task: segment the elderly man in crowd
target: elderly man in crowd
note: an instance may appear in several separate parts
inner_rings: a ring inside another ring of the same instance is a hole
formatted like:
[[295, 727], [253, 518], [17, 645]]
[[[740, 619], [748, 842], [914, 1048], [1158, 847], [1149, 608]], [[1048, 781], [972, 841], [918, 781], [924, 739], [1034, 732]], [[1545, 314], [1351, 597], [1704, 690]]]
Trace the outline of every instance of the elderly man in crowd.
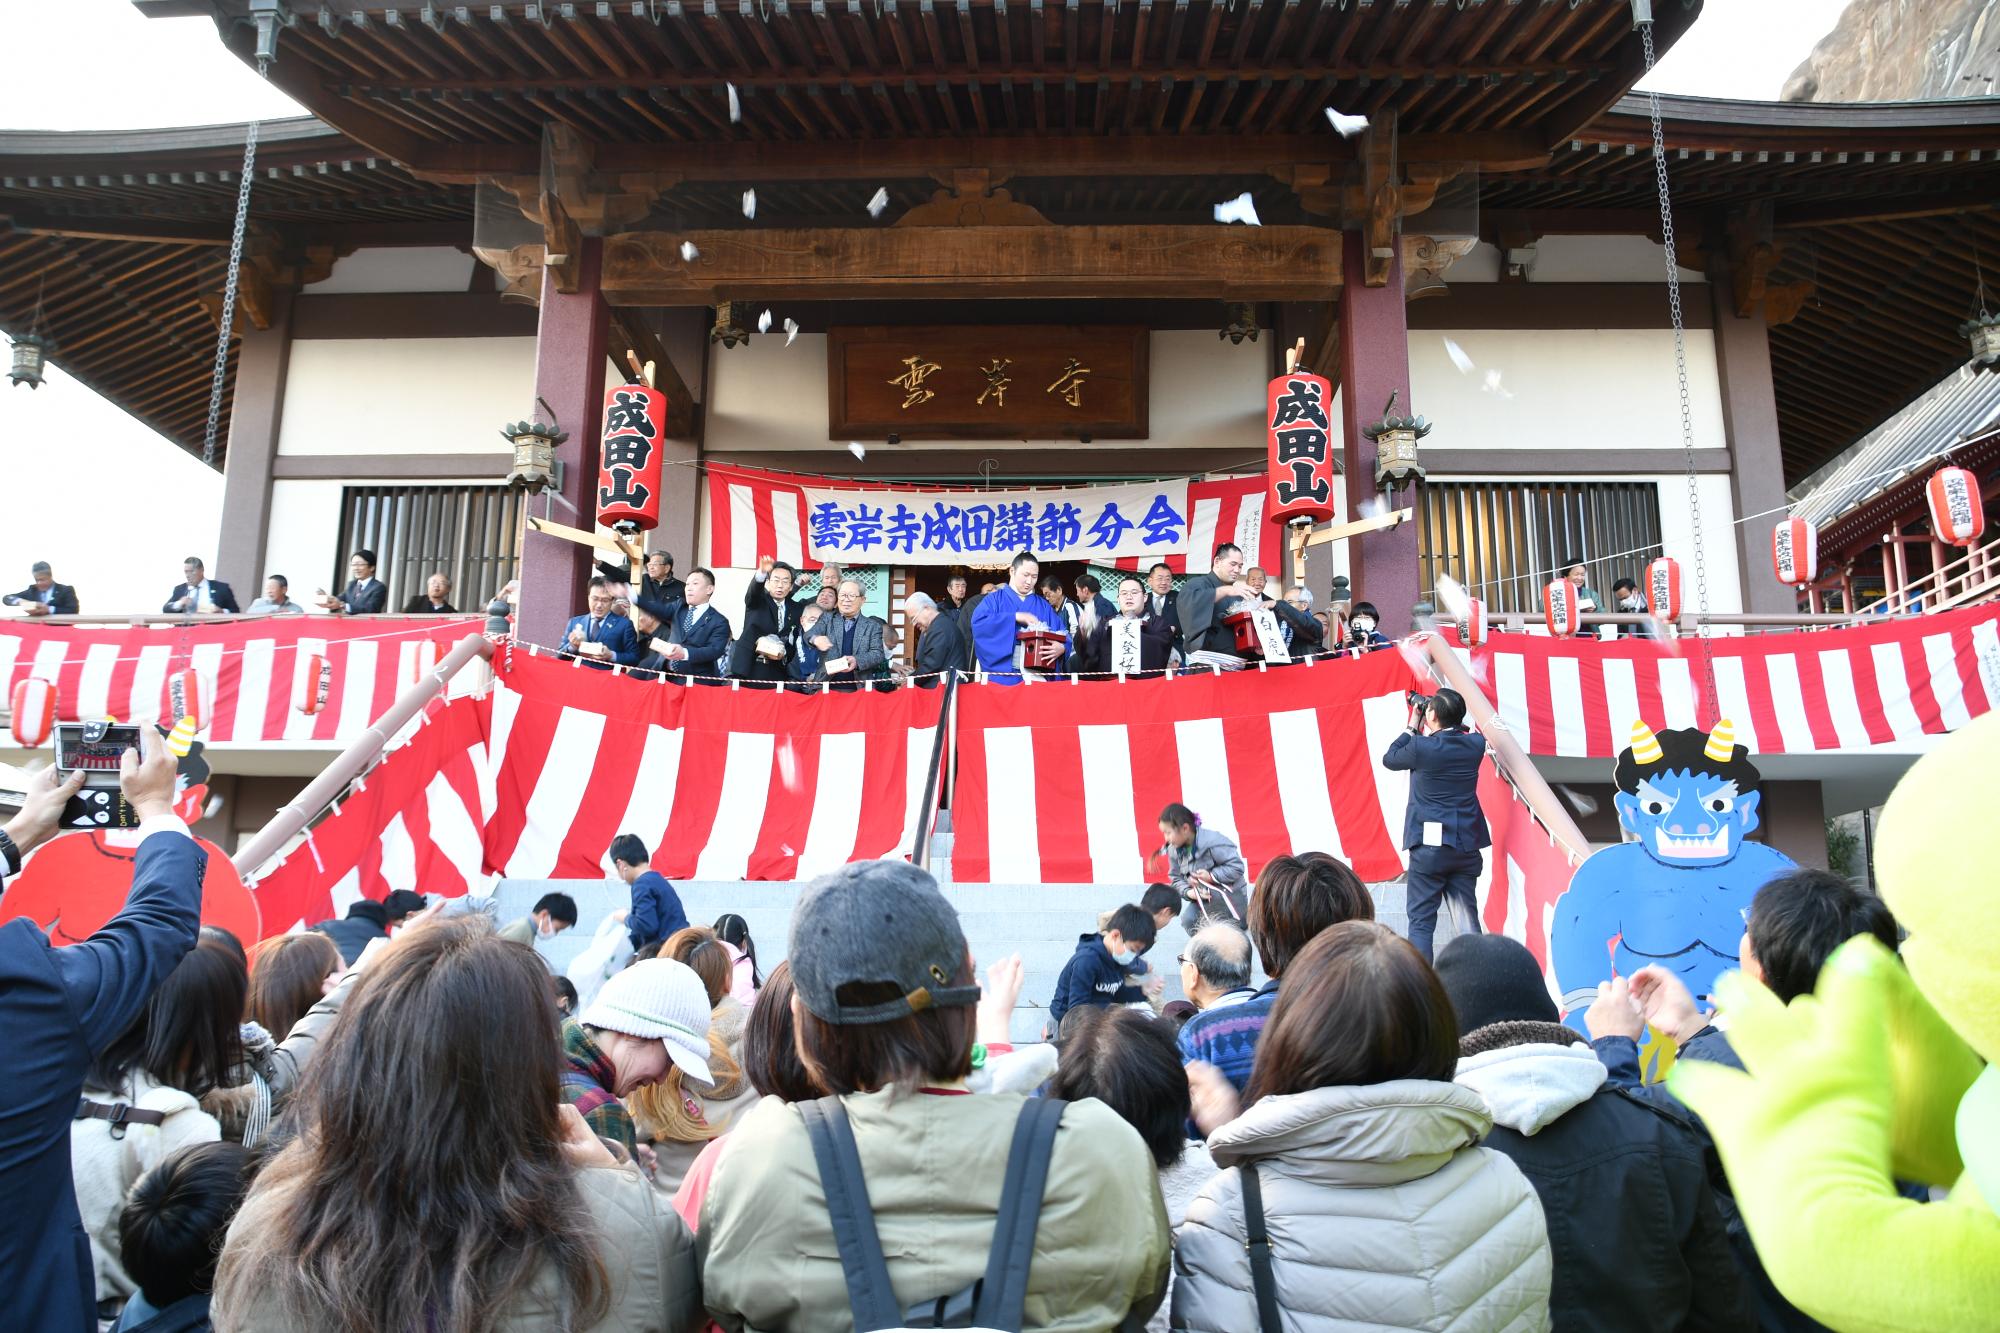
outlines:
[[863, 591], [860, 583], [849, 578], [838, 583], [836, 607], [832, 617], [822, 617], [812, 633], [812, 643], [821, 656], [818, 678], [841, 690], [854, 690], [861, 681], [886, 679], [888, 662], [884, 641], [884, 621], [862, 613]]
[[449, 602], [452, 586], [449, 576], [439, 570], [428, 576], [424, 593], [410, 597], [403, 608], [404, 614], [456, 614], [456, 608]]
[[1232, 926], [1218, 924], [1203, 928], [1194, 935], [1180, 959], [1182, 987], [1188, 999], [1201, 1011], [1228, 1007], [1254, 998], [1257, 992], [1251, 985], [1251, 948], [1248, 934]]
[[290, 599], [288, 594], [289, 584], [285, 576], [273, 573], [265, 581], [263, 595], [255, 599], [248, 609], [251, 614], [263, 613], [274, 614], [305, 614], [304, 605]]
[[188, 557], [184, 562], [184, 580], [174, 588], [161, 610], [166, 614], [194, 614], [239, 613], [241, 609], [228, 583], [207, 579], [203, 560], [197, 557]]
[[967, 644], [954, 616], [945, 613], [929, 595], [916, 591], [905, 599], [903, 606], [907, 622], [920, 632], [913, 666], [914, 682], [927, 689], [940, 683], [943, 671], [963, 667]]

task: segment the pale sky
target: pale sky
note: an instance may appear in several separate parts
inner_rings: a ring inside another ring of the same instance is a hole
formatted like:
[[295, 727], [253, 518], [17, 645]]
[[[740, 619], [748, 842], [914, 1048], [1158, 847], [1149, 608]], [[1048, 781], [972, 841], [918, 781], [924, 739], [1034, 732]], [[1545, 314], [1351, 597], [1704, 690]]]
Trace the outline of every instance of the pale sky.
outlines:
[[[0, 387], [0, 434], [13, 456], [8, 481], [13, 500], [0, 527], [0, 591], [24, 586], [32, 560], [49, 559], [63, 582], [76, 583], [87, 612], [125, 612], [157, 610], [189, 554], [212, 555], [221, 505], [222, 477], [55, 369], [39, 391]], [[225, 51], [207, 19], [146, 20], [127, 0], [0, 0], [0, 38], [15, 56], [0, 84], [0, 127], [12, 129], [107, 129], [219, 123], [301, 114], [298, 107]], [[1845, 0], [1707, 0], [1703, 16], [1662, 62], [1651, 84], [1666, 93], [1757, 100], [1774, 100], [1786, 78], [1836, 22]]]

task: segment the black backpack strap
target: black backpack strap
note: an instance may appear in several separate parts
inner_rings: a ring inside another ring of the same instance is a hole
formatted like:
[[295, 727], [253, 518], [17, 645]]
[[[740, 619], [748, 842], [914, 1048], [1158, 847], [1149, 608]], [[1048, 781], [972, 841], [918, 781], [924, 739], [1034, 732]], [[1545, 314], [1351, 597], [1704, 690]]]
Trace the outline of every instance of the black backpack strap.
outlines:
[[972, 1322], [983, 1329], [1016, 1330], [1022, 1329], [1029, 1274], [1045, 1184], [1052, 1156], [1053, 1142], [1067, 1103], [1053, 1098], [1029, 1098], [1017, 1119], [997, 1214], [995, 1231]]
[[1260, 1178], [1255, 1163], [1244, 1163], [1239, 1171], [1246, 1226], [1246, 1239], [1261, 1333], [1282, 1333], [1280, 1309], [1277, 1296], [1271, 1249], [1262, 1198]]
[[842, 1102], [835, 1096], [798, 1104], [813, 1149], [841, 1261], [857, 1333], [902, 1327], [904, 1320], [893, 1291], [868, 1196], [852, 1128]]

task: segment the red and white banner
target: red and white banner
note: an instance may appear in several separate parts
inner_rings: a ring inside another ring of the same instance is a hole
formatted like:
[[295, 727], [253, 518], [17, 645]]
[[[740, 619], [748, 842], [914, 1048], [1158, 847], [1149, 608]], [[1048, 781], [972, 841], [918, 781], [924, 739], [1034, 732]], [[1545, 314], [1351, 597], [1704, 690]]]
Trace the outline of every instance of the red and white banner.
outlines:
[[652, 867], [670, 878], [715, 881], [809, 879], [853, 860], [907, 856], [912, 847], [943, 697], [938, 689], [812, 694], [640, 681], [518, 651], [496, 662], [491, 751], [493, 813], [485, 832], [485, 866], [506, 878], [596, 878], [609, 872], [608, 846], [619, 833], [635, 833], [652, 853]]
[[1546, 973], [1549, 969], [1549, 940], [1555, 905], [1568, 886], [1575, 869], [1567, 849], [1554, 839], [1489, 759], [1481, 768], [1477, 792], [1492, 837], [1486, 864], [1478, 889], [1483, 929], [1489, 933], [1503, 934], [1525, 944]]
[[[818, 478], [705, 462], [706, 520], [698, 547], [702, 563], [715, 568], [755, 568], [764, 554], [802, 568], [809, 566], [809, 512], [805, 491], [808, 486], [858, 492], [940, 493], [940, 488]], [[1162, 559], [1176, 574], [1189, 572], [1189, 552], [1196, 555], [1194, 572], [1205, 572], [1214, 547], [1225, 540], [1243, 547], [1248, 564], [1257, 564], [1267, 548], [1277, 560], [1285, 550], [1281, 526], [1264, 522], [1266, 479], [1258, 475], [1189, 482], [1186, 491], [1189, 512], [1186, 541], [1171, 554], [1125, 558], [1116, 562], [1118, 568], [1143, 569]], [[894, 556], [883, 555], [883, 563], [894, 563]]]
[[434, 702], [420, 726], [363, 779], [335, 814], [321, 821], [285, 861], [256, 882], [253, 889], [266, 936], [336, 917], [360, 897], [379, 900], [396, 888], [458, 897], [477, 887], [484, 893], [488, 878], [481, 873], [483, 832], [493, 807], [487, 759], [490, 700], [484, 696]]
[[1149, 860], [1162, 843], [1157, 817], [1168, 803], [1182, 802], [1241, 847], [1253, 877], [1272, 856], [1313, 849], [1341, 856], [1371, 883], [1393, 879], [1404, 870], [1401, 844], [1408, 775], [1381, 770], [1377, 760], [1408, 721], [1404, 693], [1419, 683], [1400, 653], [1377, 653], [1364, 658], [1168, 680], [961, 688], [958, 712], [952, 876], [955, 882], [1136, 884], [1162, 878], [1163, 863]]
[[[1840, 750], [1909, 741], [1954, 730], [1989, 710], [2000, 696], [2000, 605], [1990, 604], [1861, 627], [1709, 639], [1719, 709], [1752, 755]], [[1559, 640], [1539, 635], [1497, 634], [1469, 654], [1471, 668], [1514, 736], [1533, 754], [1613, 759], [1629, 742], [1633, 720], [1643, 720], [1655, 728], [1711, 727], [1715, 720], [1703, 700], [1702, 647], [1693, 636], [1664, 641], [1634, 638]]]
[[[0, 680], [10, 698], [14, 682], [33, 677], [56, 683], [60, 721], [104, 719], [170, 724], [175, 720], [168, 701], [170, 679], [189, 668], [197, 673], [207, 716], [202, 736], [207, 745], [264, 741], [345, 741], [363, 732], [416, 677], [430, 642], [442, 653], [467, 634], [483, 630], [482, 619], [424, 618], [344, 619], [332, 617], [290, 616], [209, 624], [103, 628], [11, 622], [0, 628]], [[301, 713], [297, 706], [318, 684], [306, 679], [314, 656], [331, 663], [330, 697], [316, 714]], [[481, 672], [467, 670], [452, 683], [455, 695], [479, 689]]]

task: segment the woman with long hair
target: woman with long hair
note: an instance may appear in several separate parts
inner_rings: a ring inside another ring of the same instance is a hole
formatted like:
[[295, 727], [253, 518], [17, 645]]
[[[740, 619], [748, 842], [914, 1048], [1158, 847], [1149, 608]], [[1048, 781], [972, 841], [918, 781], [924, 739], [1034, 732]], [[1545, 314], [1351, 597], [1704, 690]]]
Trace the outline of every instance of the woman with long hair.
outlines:
[[714, 922], [713, 930], [730, 952], [733, 964], [731, 994], [747, 1008], [752, 1004], [758, 992], [767, 982], [760, 972], [755, 945], [746, 920], [737, 913], [725, 913]]
[[256, 946], [249, 981], [247, 1018], [281, 1041], [307, 1012], [337, 986], [345, 968], [337, 947], [330, 938], [313, 931], [272, 937]]
[[372, 962], [292, 1106], [298, 1134], [263, 1170], [224, 1243], [213, 1308], [216, 1326], [256, 1333], [482, 1333], [486, 1330], [684, 1329], [695, 1319], [699, 1292], [690, 1237], [634, 1168], [616, 1166], [570, 1107], [559, 1110], [560, 1051], [547, 969], [535, 954], [498, 939], [483, 920], [436, 923], [403, 933]]
[[1547, 1328], [1552, 1263], [1544, 1216], [1536, 1193], [1508, 1157], [1480, 1145], [1493, 1123], [1481, 1096], [1454, 1083], [1458, 1049], [1457, 1021], [1450, 1000], [1430, 967], [1407, 941], [1375, 922], [1351, 921], [1324, 928], [1284, 969], [1282, 988], [1257, 1043], [1254, 1070], [1239, 1114], [1209, 1114], [1198, 1093], [1194, 1112], [1221, 1173], [1192, 1201], [1177, 1235], [1170, 1326], [1175, 1330], [1233, 1333], [1260, 1327], [1258, 1284], [1244, 1236], [1269, 1235], [1269, 1274], [1286, 1327], [1296, 1333], [1360, 1327], [1474, 1333], [1521, 1333]]
[[204, 943], [189, 951], [152, 996], [137, 1021], [98, 1055], [85, 1081], [81, 1106], [70, 1130], [73, 1181], [83, 1225], [90, 1242], [98, 1302], [123, 1303], [137, 1288], [121, 1264], [118, 1225], [128, 1189], [149, 1169], [181, 1146], [223, 1139], [222, 1127], [199, 1100], [227, 1083], [241, 1058], [239, 1023], [245, 1001], [245, 980], [238, 960], [224, 947]]

